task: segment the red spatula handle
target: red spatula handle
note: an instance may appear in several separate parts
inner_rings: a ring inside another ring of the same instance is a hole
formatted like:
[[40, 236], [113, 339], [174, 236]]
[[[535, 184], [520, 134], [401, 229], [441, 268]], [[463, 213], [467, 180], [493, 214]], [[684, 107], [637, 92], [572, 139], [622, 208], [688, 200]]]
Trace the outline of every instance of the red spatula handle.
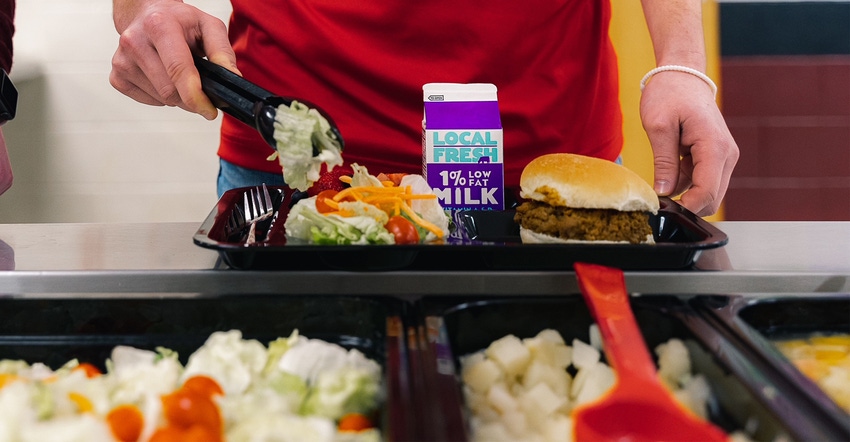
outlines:
[[655, 365], [631, 310], [623, 272], [618, 269], [593, 264], [575, 263], [574, 267], [583, 297], [599, 327], [603, 339], [605, 353], [619, 378], [628, 377], [634, 380], [657, 382]]

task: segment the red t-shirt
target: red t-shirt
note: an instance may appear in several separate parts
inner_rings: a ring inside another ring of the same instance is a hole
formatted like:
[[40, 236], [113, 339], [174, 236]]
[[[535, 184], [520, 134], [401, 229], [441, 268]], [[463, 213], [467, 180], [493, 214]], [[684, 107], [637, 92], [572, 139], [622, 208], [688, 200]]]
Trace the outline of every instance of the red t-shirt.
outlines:
[[[300, 97], [321, 107], [335, 120], [346, 143], [343, 159], [367, 166], [371, 172], [402, 172], [421, 173], [422, 153], [423, 84], [435, 82], [496, 84], [504, 136], [505, 186], [516, 186], [523, 167], [536, 156], [552, 152], [573, 152], [614, 160], [622, 148], [622, 118], [619, 105], [616, 58], [608, 33], [611, 6], [608, 0], [550, 0], [519, 3], [515, 0], [432, 0], [412, 1], [374, 0], [352, 1], [326, 0], [234, 0], [230, 31], [240, 70], [245, 78], [278, 95]], [[279, 164], [265, 160], [272, 151], [253, 129], [226, 115], [223, 122], [219, 156], [242, 167], [280, 173]]]

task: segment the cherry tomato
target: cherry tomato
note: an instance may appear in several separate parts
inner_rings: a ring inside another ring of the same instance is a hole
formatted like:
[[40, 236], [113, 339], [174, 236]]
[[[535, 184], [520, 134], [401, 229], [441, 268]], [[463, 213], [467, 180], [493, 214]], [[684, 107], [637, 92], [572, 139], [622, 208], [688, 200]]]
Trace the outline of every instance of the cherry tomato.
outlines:
[[221, 387], [213, 378], [203, 375], [197, 375], [191, 377], [184, 382], [182, 389], [183, 389], [197, 393], [207, 398], [211, 398], [216, 395], [223, 395], [224, 393]]
[[144, 419], [140, 410], [135, 405], [120, 405], [111, 410], [107, 415], [106, 420], [115, 438], [123, 442], [133, 442], [137, 441], [143, 429]]
[[163, 427], [156, 430], [148, 442], [219, 442], [223, 440], [221, 436], [200, 425], [195, 425], [189, 428], [183, 428], [172, 426]]
[[317, 212], [322, 213], [326, 213], [333, 212], [337, 210], [329, 205], [324, 201], [327, 199], [331, 199], [339, 192], [332, 189], [322, 190], [317, 196], [316, 203]]
[[101, 371], [97, 367], [92, 364], [88, 363], [81, 363], [73, 369], [75, 371], [82, 370], [88, 378], [93, 378], [101, 375]]
[[184, 431], [184, 436], [181, 442], [217, 442], [224, 441], [220, 431], [216, 432], [209, 428], [199, 425], [195, 425]]
[[359, 432], [373, 427], [372, 423], [365, 415], [358, 413], [350, 413], [343, 416], [340, 420], [338, 426], [339, 431], [346, 432]]
[[395, 236], [395, 244], [415, 244], [419, 243], [419, 234], [414, 224], [402, 216], [397, 215], [390, 218], [384, 227]]
[[188, 428], [194, 425], [200, 425], [220, 433], [222, 428], [222, 420], [218, 408], [211, 398], [202, 395], [186, 389], [179, 389], [169, 394], [162, 396], [163, 411], [167, 422], [173, 426], [184, 428]]
[[408, 174], [406, 173], [391, 173], [387, 175], [389, 179], [389, 180], [393, 182], [395, 186], [399, 186], [401, 182], [401, 180]]
[[167, 426], [169, 427], [158, 428], [153, 434], [149, 440], [149, 442], [182, 442], [185, 438], [185, 434], [183, 434], [187, 431], [181, 428], [172, 426]]

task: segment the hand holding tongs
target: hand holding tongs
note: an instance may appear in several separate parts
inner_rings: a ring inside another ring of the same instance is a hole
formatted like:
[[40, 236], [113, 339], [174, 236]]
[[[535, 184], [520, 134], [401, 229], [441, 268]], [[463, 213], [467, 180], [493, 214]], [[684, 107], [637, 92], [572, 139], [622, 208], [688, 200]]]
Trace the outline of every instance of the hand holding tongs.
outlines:
[[[199, 57], [194, 57], [195, 65], [199, 72], [203, 90], [217, 108], [256, 129], [267, 143], [275, 150], [277, 149], [274, 137], [274, 125], [277, 108], [281, 105], [290, 106], [294, 100], [315, 109], [327, 119], [330, 126], [328, 137], [336, 142], [341, 151], [344, 145], [340, 132], [331, 118], [322, 110], [306, 101], [277, 96], [248, 81], [223, 67]], [[314, 155], [319, 152], [314, 144]]]

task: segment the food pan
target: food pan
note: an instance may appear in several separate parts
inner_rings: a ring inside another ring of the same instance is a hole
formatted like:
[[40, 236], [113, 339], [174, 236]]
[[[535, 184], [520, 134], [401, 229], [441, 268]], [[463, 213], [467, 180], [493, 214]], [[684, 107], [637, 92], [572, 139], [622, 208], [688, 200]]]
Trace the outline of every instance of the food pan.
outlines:
[[247, 229], [233, 226], [232, 219], [242, 211], [243, 198], [248, 188], [233, 189], [225, 193], [194, 235], [193, 240], [196, 245], [217, 251], [228, 266], [237, 269], [269, 269], [306, 270], [337, 269], [361, 271], [379, 271], [400, 269], [423, 270], [571, 270], [574, 261], [590, 262], [631, 270], [690, 269], [703, 250], [720, 247], [729, 242], [726, 234], [668, 198], [662, 198], [659, 214], [649, 216], [656, 244], [573, 243], [569, 244], [522, 244], [513, 209], [501, 211], [457, 211], [451, 213], [453, 222], [450, 237], [438, 243], [411, 245], [379, 245], [317, 246], [286, 238], [283, 225], [295, 195], [288, 187], [271, 187], [276, 209], [274, 217], [256, 228], [258, 241], [247, 243]]
[[[422, 335], [413, 352], [423, 365], [423, 380], [415, 389], [435, 403], [431, 417], [434, 440], [468, 440], [467, 410], [462, 399], [459, 357], [484, 349], [493, 341], [509, 334], [522, 338], [534, 336], [544, 328], [553, 328], [559, 331], [568, 343], [574, 338], [589, 342], [589, 327], [593, 320], [580, 294], [555, 298], [502, 298], [496, 299], [474, 298], [423, 298], [418, 306]], [[691, 355], [693, 372], [703, 374], [710, 385], [713, 399], [709, 402], [710, 420], [728, 432], [741, 431], [756, 441], [799, 440], [840, 440], [831, 429], [823, 428], [778, 387], [762, 376], [746, 356], [715, 331], [689, 306], [677, 297], [657, 295], [632, 298], [632, 305], [639, 325], [650, 350], [674, 337], [684, 341]]]
[[696, 307], [707, 312], [709, 317], [715, 321], [720, 329], [724, 329], [748, 351], [755, 355], [755, 359], [763, 366], [765, 371], [772, 375], [785, 391], [794, 391], [798, 396], [799, 409], [819, 410], [823, 426], [843, 432], [842, 440], [850, 440], [850, 416], [831, 399], [818, 386], [795, 367], [772, 342], [779, 340], [804, 338], [817, 334], [850, 333], [850, 294], [805, 294], [770, 297], [738, 296], [698, 296], [691, 301]]
[[289, 297], [241, 296], [189, 299], [185, 298], [0, 299], [0, 358], [25, 360], [30, 363], [42, 362], [55, 369], [72, 359], [94, 364], [104, 371], [104, 363], [116, 345], [125, 345], [152, 350], [161, 346], [178, 352], [182, 364], [214, 331], [241, 330], [245, 339], [256, 339], [265, 344], [279, 337], [288, 337], [296, 327], [301, 335], [339, 344], [347, 348], [356, 348], [382, 366], [387, 395], [382, 414], [381, 430], [386, 440], [408, 440], [411, 420], [407, 417], [409, 396], [407, 392], [407, 351], [402, 338], [401, 305], [393, 300], [350, 297]]

